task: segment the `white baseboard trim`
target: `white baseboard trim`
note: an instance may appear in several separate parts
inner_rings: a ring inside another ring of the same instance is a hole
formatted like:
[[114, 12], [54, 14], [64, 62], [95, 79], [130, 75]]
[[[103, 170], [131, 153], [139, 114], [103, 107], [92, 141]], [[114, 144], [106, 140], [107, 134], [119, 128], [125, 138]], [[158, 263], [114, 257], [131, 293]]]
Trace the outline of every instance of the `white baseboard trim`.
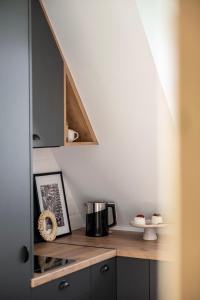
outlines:
[[[112, 231], [113, 230], [126, 231], [139, 232], [143, 232], [143, 229], [137, 228], [135, 228], [131, 226], [127, 225], [128, 226], [115, 226], [109, 229]], [[78, 221], [76, 225], [77, 226], [73, 226], [73, 230], [83, 228], [85, 228], [85, 223], [84, 225], [79, 223]]]
[[126, 231], [139, 232], [143, 232], [143, 229], [137, 228], [135, 228], [129, 225], [123, 226], [118, 226], [120, 225], [116, 226], [110, 229], [113, 230]]

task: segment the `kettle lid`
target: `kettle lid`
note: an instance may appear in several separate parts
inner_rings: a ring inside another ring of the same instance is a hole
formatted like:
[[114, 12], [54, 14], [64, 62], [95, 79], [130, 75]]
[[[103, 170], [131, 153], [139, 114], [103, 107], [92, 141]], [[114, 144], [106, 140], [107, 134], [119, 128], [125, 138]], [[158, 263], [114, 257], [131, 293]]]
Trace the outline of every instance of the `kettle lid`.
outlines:
[[89, 201], [85, 204], [87, 211], [88, 214], [98, 212], [103, 210], [106, 209], [107, 202], [105, 201]]

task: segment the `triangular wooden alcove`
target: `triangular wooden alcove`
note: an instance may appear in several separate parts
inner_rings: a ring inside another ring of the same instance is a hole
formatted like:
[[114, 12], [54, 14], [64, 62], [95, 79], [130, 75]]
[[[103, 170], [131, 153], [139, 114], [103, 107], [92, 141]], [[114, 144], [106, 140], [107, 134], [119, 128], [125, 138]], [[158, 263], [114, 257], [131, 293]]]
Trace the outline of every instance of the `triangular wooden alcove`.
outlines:
[[[39, 0], [40, 3], [49, 26], [52, 33], [55, 41], [62, 57], [64, 66], [64, 121], [65, 119], [64, 130], [65, 134], [64, 139], [64, 146], [71, 145], [97, 145], [98, 143], [97, 139], [93, 130], [90, 122], [78, 92], [70, 71], [64, 56], [57, 38], [55, 34], [49, 18], [46, 12], [41, 0]], [[67, 142], [67, 136], [68, 128], [77, 131], [79, 134], [79, 138], [74, 142]]]
[[77, 131], [79, 134], [79, 139], [75, 142], [71, 143], [65, 142], [66, 145], [70, 144], [74, 145], [79, 144], [83, 144], [87, 145], [92, 144], [98, 144], [96, 137], [89, 120], [86, 112], [79, 95], [72, 77], [68, 67], [69, 66], [65, 65], [65, 76], [66, 74], [65, 82], [66, 86], [65, 103], [66, 103], [65, 107], [66, 133], [68, 130], [68, 128]]

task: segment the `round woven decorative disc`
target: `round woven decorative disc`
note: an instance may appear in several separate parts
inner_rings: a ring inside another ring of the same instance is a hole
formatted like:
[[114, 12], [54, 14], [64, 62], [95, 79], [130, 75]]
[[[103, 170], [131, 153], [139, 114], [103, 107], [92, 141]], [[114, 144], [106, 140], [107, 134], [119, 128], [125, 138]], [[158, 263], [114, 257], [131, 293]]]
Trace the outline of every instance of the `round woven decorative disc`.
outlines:
[[[38, 221], [38, 229], [40, 233], [40, 234], [45, 241], [51, 241], [55, 240], [57, 231], [57, 224], [55, 215], [50, 211], [48, 210], [44, 210], [40, 215]], [[48, 229], [47, 226], [47, 220], [50, 220], [51, 222], [51, 229]]]

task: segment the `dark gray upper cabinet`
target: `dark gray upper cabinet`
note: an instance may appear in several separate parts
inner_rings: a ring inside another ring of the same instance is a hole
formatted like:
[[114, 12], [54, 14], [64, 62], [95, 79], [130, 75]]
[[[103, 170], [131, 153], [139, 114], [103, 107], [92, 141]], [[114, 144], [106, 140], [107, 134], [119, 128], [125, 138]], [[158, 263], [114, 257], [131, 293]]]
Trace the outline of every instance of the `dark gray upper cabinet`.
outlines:
[[114, 258], [107, 260], [94, 265], [91, 268], [91, 300], [116, 300], [116, 260], [117, 259]]
[[149, 300], [149, 291], [150, 293], [149, 284], [149, 262], [148, 260], [119, 257], [117, 259], [117, 300], [131, 300], [135, 299], [140, 300]]
[[29, 74], [30, 57], [29, 50], [29, 1], [25, 0], [0, 0], [0, 90], [0, 124], [1, 132], [0, 165], [1, 174], [0, 185], [0, 218], [1, 222], [0, 231], [0, 239], [1, 243], [0, 252], [1, 280], [0, 278], [0, 299], [5, 300], [29, 299], [30, 287], [30, 279], [32, 276], [31, 264], [28, 255], [31, 250], [31, 229], [30, 225], [31, 205], [31, 189], [30, 184], [31, 180], [30, 163], [31, 159], [30, 155], [31, 151], [30, 124], [30, 91]]
[[64, 66], [62, 58], [46, 19], [44, 13], [38, 0], [31, 0], [32, 6], [32, 78], [33, 100], [33, 147], [52, 147], [64, 145]]

